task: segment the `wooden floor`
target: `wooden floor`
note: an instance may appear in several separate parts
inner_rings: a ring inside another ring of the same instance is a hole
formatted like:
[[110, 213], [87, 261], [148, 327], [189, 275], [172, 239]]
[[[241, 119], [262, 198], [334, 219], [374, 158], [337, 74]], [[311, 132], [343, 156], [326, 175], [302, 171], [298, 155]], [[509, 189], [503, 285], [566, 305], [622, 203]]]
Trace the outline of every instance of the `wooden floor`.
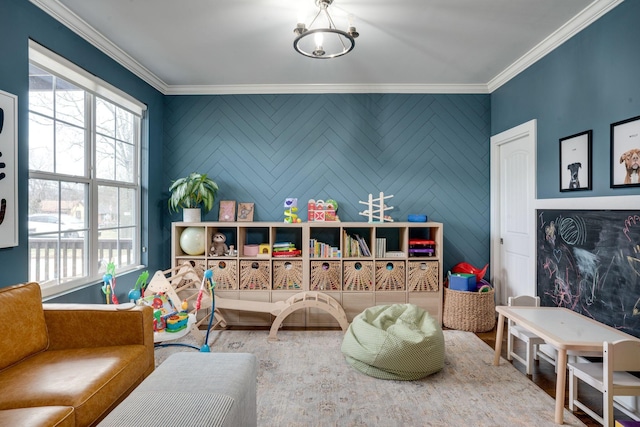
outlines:
[[[532, 375], [528, 377], [549, 395], [555, 399], [556, 375], [554, 366], [543, 360], [535, 361]], [[584, 386], [580, 388], [580, 399], [586, 402], [590, 408], [595, 409], [597, 413], [601, 413], [602, 403], [602, 395], [594, 390], [590, 391], [590, 386]], [[496, 332], [495, 327], [494, 330], [484, 333], [476, 333], [477, 336], [494, 349], [495, 349]], [[574, 413], [587, 427], [602, 426], [578, 408]], [[526, 376], [526, 366], [514, 360], [510, 363]], [[507, 328], [505, 326], [505, 335], [501, 349], [502, 356], [506, 359], [506, 332]], [[524, 346], [518, 347], [518, 339], [514, 344], [517, 353], [524, 355]], [[616, 419], [631, 419], [617, 410], [616, 410]], [[568, 408], [568, 384], [565, 396], [565, 408]], [[555, 408], [551, 407], [549, 411], [553, 412]]]

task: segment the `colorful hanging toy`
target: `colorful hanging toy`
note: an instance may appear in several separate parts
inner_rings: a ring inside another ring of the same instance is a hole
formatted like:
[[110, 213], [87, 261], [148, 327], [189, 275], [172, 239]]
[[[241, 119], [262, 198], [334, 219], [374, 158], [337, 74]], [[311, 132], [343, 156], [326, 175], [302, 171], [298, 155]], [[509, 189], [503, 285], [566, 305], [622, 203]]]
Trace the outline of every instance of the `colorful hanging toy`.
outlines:
[[114, 304], [119, 304], [115, 291], [116, 282], [115, 275], [115, 264], [111, 262], [107, 264], [106, 272], [103, 276], [103, 280], [104, 284], [102, 287], [102, 291], [106, 296], [106, 303], [109, 304], [110, 302]]
[[[203, 276], [203, 277], [194, 306], [195, 310], [197, 316], [197, 311], [201, 308], [203, 295], [204, 297], [205, 288], [208, 289], [212, 302], [211, 309], [209, 316], [209, 322], [206, 335], [204, 340], [204, 344], [199, 348], [200, 352], [210, 352], [210, 348], [208, 344], [209, 340], [209, 335], [212, 328], [213, 320], [215, 316], [215, 297], [214, 293], [215, 283], [213, 280], [213, 274], [212, 270], [205, 270]], [[180, 346], [184, 346], [198, 350], [198, 347], [191, 344], [183, 343], [156, 343], [154, 347]], [[188, 306], [187, 301], [183, 300], [181, 309], [186, 310]]]
[[214, 291], [215, 283], [213, 280], [213, 271], [209, 269], [204, 271], [203, 277], [196, 301], [195, 306], [196, 313], [200, 309], [203, 295], [205, 290], [205, 283], [207, 283], [210, 296], [212, 303], [211, 312], [209, 318], [209, 325], [203, 346], [200, 348], [200, 352], [210, 352], [210, 348], [208, 344], [209, 333], [211, 329], [212, 319], [214, 318], [215, 302]]
[[141, 273], [136, 282], [133, 289], [129, 290], [128, 297], [131, 302], [135, 302], [144, 297], [144, 291], [147, 285], [147, 280], [149, 276], [149, 272], [146, 270]]

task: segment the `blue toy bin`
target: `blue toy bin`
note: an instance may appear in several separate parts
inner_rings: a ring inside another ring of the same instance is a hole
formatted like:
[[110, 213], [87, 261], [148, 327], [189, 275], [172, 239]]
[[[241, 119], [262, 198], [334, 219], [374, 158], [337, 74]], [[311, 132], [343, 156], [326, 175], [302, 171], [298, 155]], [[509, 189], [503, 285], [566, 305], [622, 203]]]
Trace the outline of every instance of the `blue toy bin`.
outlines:
[[449, 289], [463, 291], [477, 292], [476, 277], [474, 274], [460, 273], [454, 273], [448, 272]]

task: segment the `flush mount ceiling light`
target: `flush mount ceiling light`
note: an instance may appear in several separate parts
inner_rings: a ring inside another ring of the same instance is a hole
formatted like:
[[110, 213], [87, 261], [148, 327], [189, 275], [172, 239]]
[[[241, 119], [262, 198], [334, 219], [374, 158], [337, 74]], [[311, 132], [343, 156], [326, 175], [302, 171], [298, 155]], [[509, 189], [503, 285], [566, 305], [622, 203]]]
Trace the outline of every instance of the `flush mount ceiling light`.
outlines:
[[[350, 19], [348, 30], [344, 31], [337, 29], [328, 11], [328, 7], [333, 3], [333, 0], [314, 0], [319, 9], [318, 12], [307, 29], [304, 23], [298, 23], [293, 32], [297, 35], [293, 43], [294, 49], [299, 53], [310, 58], [321, 59], [330, 59], [345, 55], [351, 51], [355, 45], [355, 39], [360, 35], [352, 24]], [[326, 19], [326, 25], [325, 27], [315, 22], [322, 14]], [[314, 28], [314, 24], [318, 25]]]

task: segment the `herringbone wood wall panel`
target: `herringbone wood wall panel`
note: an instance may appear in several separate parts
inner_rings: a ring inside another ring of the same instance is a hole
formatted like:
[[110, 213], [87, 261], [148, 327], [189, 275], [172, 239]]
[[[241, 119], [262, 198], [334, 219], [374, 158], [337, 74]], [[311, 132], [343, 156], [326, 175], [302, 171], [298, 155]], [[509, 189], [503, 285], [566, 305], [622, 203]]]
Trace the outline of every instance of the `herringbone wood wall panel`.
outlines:
[[[367, 199], [369, 193], [395, 195], [387, 204], [394, 206], [391, 216], [397, 221], [406, 221], [408, 213], [426, 213], [430, 220], [444, 223], [445, 269], [462, 260], [482, 266], [489, 261], [490, 147], [490, 95], [348, 94], [289, 95], [166, 96], [164, 135], [164, 171], [167, 189], [171, 181], [195, 171], [209, 174], [220, 186], [217, 200], [232, 200], [255, 203], [254, 221], [279, 221], [283, 219], [283, 204], [286, 197], [298, 197], [301, 218], [306, 219], [306, 204], [309, 199], [336, 199], [339, 204], [338, 214], [343, 221], [367, 221], [357, 213], [365, 207], [357, 202]], [[213, 209], [202, 220], [218, 220], [218, 203]], [[170, 235], [170, 220], [180, 220], [179, 214], [167, 218], [164, 234]]]

